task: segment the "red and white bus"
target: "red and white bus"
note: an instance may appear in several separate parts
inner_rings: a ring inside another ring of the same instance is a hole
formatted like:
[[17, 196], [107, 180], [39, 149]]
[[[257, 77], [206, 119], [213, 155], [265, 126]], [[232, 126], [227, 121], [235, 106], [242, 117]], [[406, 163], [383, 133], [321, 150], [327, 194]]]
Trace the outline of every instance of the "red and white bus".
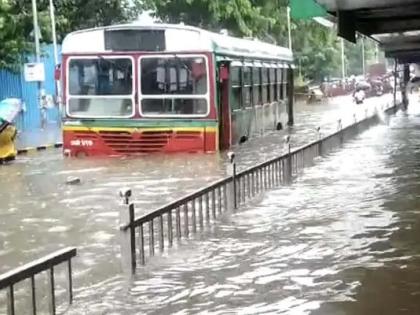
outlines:
[[292, 121], [293, 87], [292, 52], [288, 49], [254, 40], [237, 38], [189, 26], [160, 24], [144, 25], [128, 24], [82, 30], [70, 34], [63, 40], [61, 73], [64, 107], [63, 136], [65, 153], [72, 156], [115, 155], [139, 154], [154, 152], [212, 152], [229, 148], [253, 136], [283, 126]]

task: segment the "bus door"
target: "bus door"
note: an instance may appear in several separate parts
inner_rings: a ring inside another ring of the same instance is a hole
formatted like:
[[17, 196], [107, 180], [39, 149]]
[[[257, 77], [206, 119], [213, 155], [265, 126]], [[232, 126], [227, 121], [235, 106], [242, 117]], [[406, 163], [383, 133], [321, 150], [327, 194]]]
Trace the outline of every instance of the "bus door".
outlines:
[[221, 151], [229, 148], [231, 144], [231, 140], [232, 136], [231, 131], [231, 114], [229, 104], [229, 63], [219, 63], [219, 83], [218, 81], [219, 88], [219, 110], [218, 114], [219, 124], [219, 144]]

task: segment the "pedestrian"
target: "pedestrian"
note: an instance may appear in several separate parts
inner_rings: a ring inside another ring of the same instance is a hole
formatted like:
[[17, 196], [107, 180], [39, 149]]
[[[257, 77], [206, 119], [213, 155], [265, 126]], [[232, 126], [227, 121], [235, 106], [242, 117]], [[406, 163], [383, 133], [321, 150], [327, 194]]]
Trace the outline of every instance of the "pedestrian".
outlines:
[[41, 95], [40, 106], [41, 130], [43, 130], [46, 128], [47, 122], [47, 111], [48, 107], [47, 100], [47, 96], [44, 90], [43, 92], [42, 90]]

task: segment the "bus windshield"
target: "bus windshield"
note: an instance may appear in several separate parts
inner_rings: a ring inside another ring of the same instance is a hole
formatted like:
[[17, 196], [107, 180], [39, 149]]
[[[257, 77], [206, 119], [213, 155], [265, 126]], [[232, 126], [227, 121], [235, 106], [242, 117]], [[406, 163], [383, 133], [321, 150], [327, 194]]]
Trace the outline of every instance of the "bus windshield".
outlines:
[[73, 116], [93, 117], [124, 116], [131, 116], [133, 112], [132, 95], [133, 95], [132, 60], [128, 58], [106, 58], [101, 57], [97, 58], [85, 58], [71, 59], [69, 63], [68, 90], [69, 94], [68, 109], [68, 113]]
[[208, 76], [206, 62], [204, 57], [175, 56], [146, 57], [142, 58], [140, 63], [141, 69], [141, 112], [145, 115], [205, 115], [208, 111], [207, 92], [208, 94]]

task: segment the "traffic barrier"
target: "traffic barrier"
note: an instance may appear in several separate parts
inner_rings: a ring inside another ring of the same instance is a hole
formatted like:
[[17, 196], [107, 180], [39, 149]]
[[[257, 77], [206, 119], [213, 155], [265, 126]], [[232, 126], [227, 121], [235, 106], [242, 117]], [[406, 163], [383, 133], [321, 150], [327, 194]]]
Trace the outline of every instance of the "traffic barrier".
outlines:
[[30, 313], [36, 315], [37, 313], [36, 286], [36, 281], [35, 276], [44, 271], [48, 271], [49, 285], [49, 306], [51, 314], [56, 314], [55, 278], [54, 267], [62, 263], [67, 263], [68, 281], [68, 298], [69, 304], [72, 304], [73, 300], [72, 270], [71, 259], [76, 256], [77, 252], [75, 247], [68, 247], [58, 251], [22, 266], [0, 275], [0, 290], [7, 289], [7, 315], [15, 315], [15, 297], [14, 286], [19, 282], [30, 279], [31, 287], [31, 309]]
[[28, 147], [20, 149], [17, 150], [17, 154], [20, 155], [22, 155], [34, 152], [48, 150], [46, 149], [60, 148], [64, 145], [61, 143], [54, 143], [56, 144], [40, 145], [42, 146], [32, 147]]

